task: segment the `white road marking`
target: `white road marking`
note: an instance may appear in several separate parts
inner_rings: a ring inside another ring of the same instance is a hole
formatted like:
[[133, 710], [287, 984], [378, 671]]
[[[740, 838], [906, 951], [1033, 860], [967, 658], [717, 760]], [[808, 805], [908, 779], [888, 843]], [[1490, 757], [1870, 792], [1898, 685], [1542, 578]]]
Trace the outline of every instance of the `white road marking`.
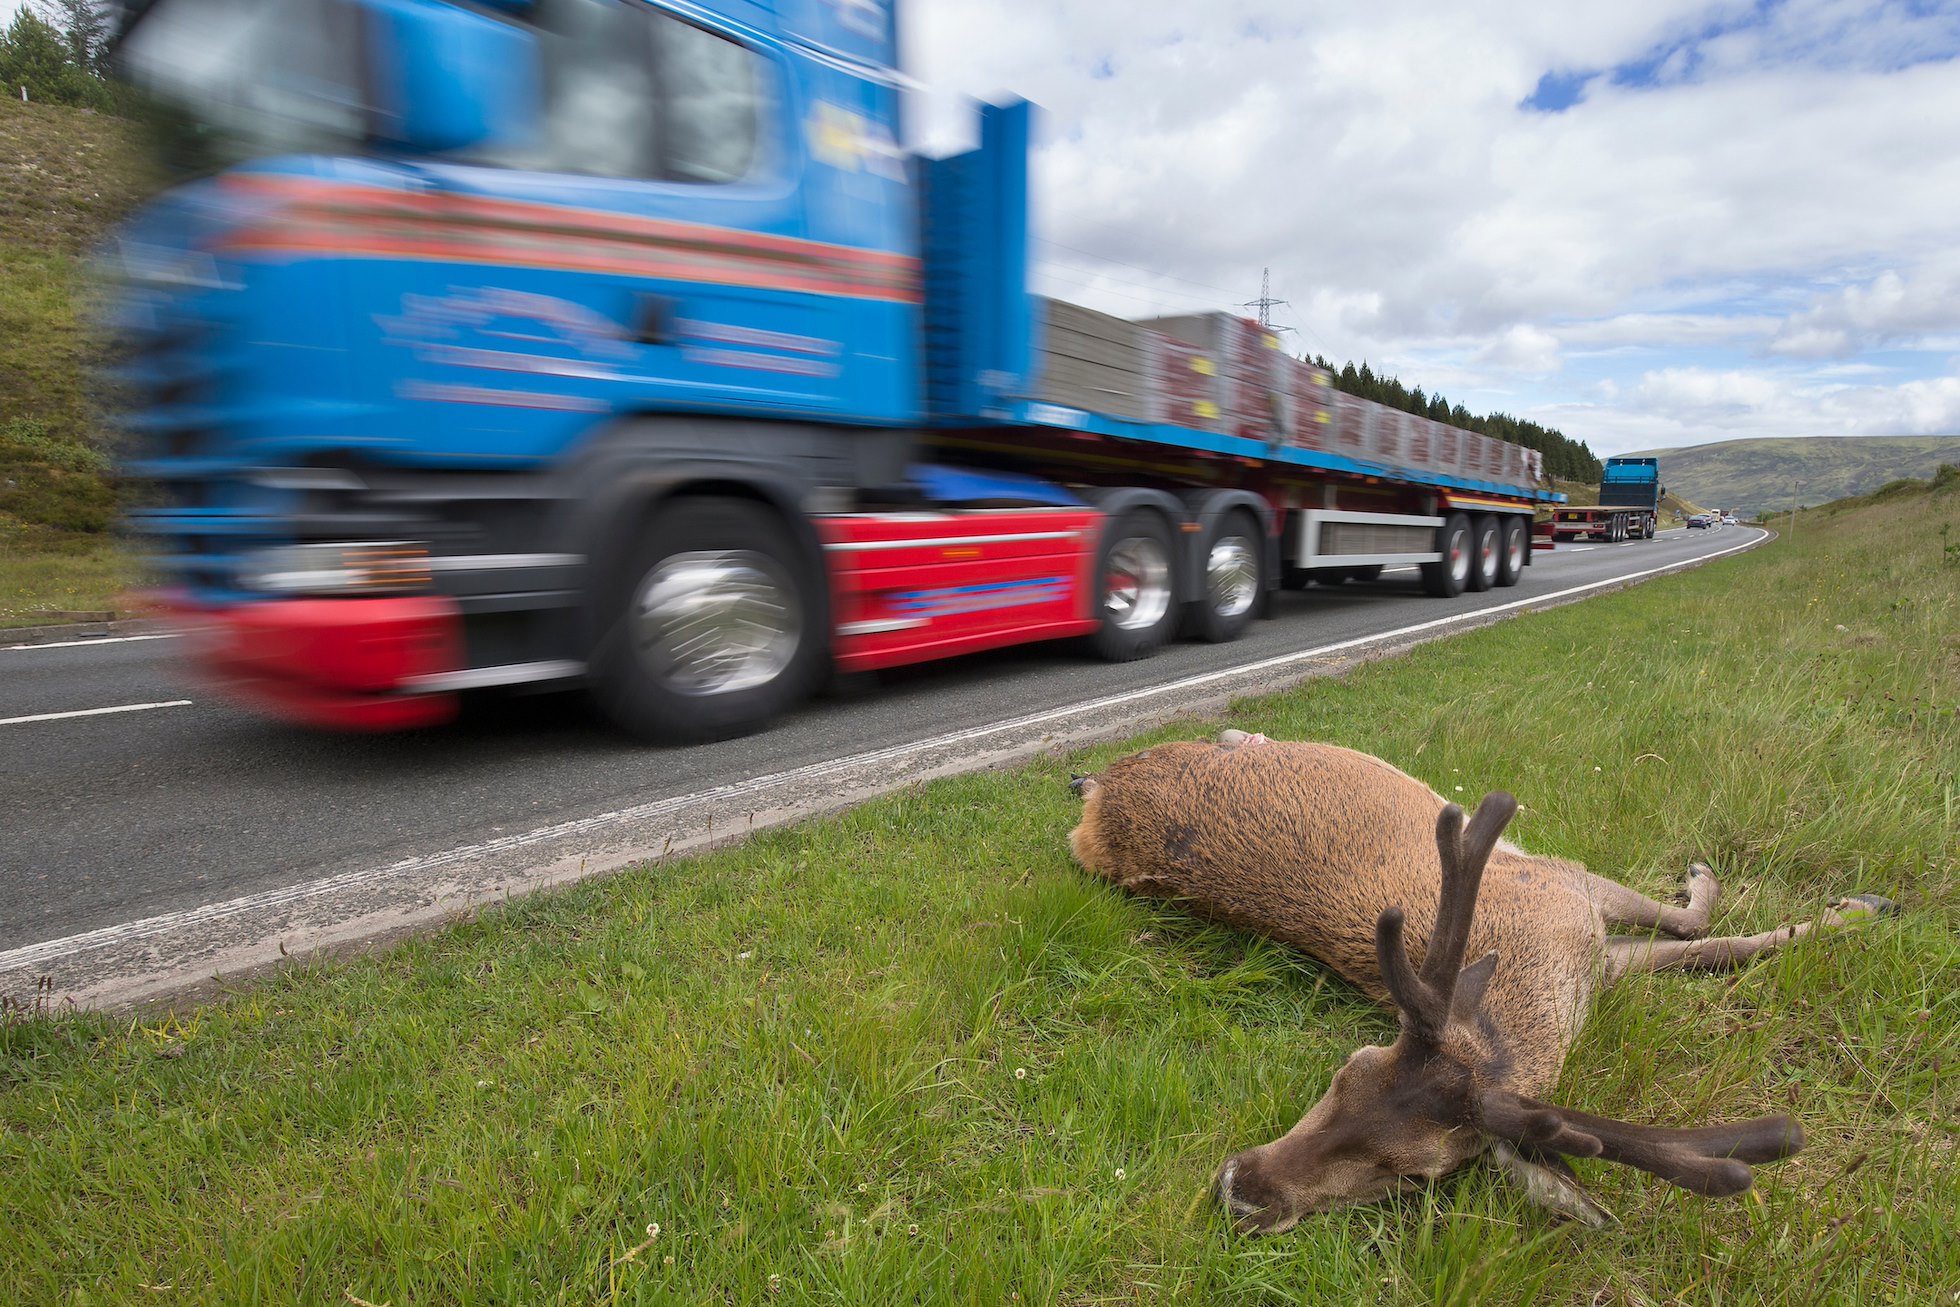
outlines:
[[168, 701], [97, 708], [0, 719], [0, 726], [66, 719], [192, 705], [192, 700]]
[[179, 638], [179, 632], [115, 637], [110, 637], [43, 643], [25, 643], [0, 646], [0, 652], [9, 651], [96, 646], [119, 643]]
[[340, 896], [488, 855], [678, 812], [717, 801], [750, 796], [970, 742], [1239, 677], [1248, 677], [1362, 646], [1382, 643], [1523, 609], [1687, 567], [1748, 547], [1747, 542], [1717, 553], [1375, 634], [1302, 650], [1077, 703], [655, 801], [369, 868], [281, 887], [191, 909], [185, 909], [0, 952], [0, 973], [30, 969], [79, 953], [158, 938], [181, 930], [204, 931], [220, 922], [262, 910]]

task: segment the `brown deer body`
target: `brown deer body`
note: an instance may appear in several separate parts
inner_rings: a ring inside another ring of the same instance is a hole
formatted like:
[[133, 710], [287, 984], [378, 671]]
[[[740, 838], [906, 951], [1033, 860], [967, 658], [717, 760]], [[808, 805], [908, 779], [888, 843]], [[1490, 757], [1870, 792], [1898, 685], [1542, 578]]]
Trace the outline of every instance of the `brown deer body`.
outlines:
[[[1706, 866], [1691, 868], [1685, 909], [1656, 902], [1570, 861], [1531, 855], [1498, 837], [1517, 805], [1508, 795], [1491, 795], [1465, 831], [1462, 812], [1422, 783], [1378, 759], [1336, 746], [1280, 743], [1229, 731], [1218, 743], [1178, 743], [1148, 749], [1081, 783], [1085, 811], [1069, 842], [1077, 861], [1121, 886], [1298, 947], [1401, 1013], [1401, 1036], [1391, 1048], [1362, 1048], [1340, 1069], [1326, 1095], [1287, 1136], [1229, 1159], [1218, 1174], [1218, 1196], [1245, 1231], [1277, 1232], [1309, 1212], [1372, 1199], [1444, 1174], [1489, 1149], [1538, 1201], [1596, 1225], [1609, 1219], [1579, 1185], [1564, 1156], [1600, 1156], [1634, 1165], [1702, 1194], [1737, 1193], [1751, 1184], [1749, 1164], [1787, 1157], [1803, 1143], [1797, 1123], [1782, 1116], [1696, 1130], [1659, 1130], [1591, 1117], [1536, 1101], [1553, 1087], [1598, 989], [1629, 972], [1670, 967], [1731, 967], [1812, 925], [1729, 939], [1702, 940], [1720, 887]], [[1665, 931], [1675, 939], [1612, 936], [1610, 925]]]

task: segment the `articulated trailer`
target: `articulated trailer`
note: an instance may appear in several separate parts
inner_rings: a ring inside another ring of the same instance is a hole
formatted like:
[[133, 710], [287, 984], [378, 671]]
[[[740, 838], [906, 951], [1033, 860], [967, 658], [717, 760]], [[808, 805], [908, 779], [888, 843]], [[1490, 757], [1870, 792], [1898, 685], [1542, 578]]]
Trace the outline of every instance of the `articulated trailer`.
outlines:
[[1654, 538], [1658, 528], [1659, 505], [1666, 488], [1660, 482], [1658, 460], [1651, 458], [1611, 457], [1605, 461], [1599, 491], [1600, 504], [1593, 506], [1562, 505], [1552, 512], [1552, 537], [1560, 544], [1584, 538], [1612, 542]]
[[254, 0], [213, 21], [210, 1], [163, 0], [145, 7], [120, 44], [127, 73], [190, 124], [200, 171], [132, 218], [112, 252], [137, 474], [158, 484], [161, 503], [131, 515], [173, 578], [170, 602], [194, 621], [193, 660], [237, 698], [283, 719], [333, 729], [396, 729], [444, 720], [465, 691], [494, 686], [588, 686], [616, 722], [650, 739], [690, 740], [761, 726], [833, 672], [870, 670], [1049, 638], [1078, 637], [1107, 659], [1140, 658], [1179, 634], [1232, 640], [1281, 587], [1409, 568], [1439, 597], [1518, 581], [1535, 508], [1552, 502], [1535, 452], [1343, 395], [1255, 323], [1221, 313], [1131, 322], [1028, 294], [1027, 106], [986, 107], [977, 149], [930, 161], [900, 151], [893, 13], [880, 3], [594, 0]]

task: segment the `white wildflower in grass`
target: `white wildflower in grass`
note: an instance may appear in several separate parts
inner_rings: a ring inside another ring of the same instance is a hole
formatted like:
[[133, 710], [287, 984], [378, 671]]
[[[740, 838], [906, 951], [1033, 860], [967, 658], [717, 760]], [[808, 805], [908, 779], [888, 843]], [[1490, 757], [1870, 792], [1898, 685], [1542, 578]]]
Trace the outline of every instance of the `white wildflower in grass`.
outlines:
[[1028, 1073], [1024, 1067], [1018, 1067], [1014, 1069], [1013, 1075], [1016, 1080], [1024, 1080]]
[[1126, 1178], [1125, 1168], [1119, 1167], [1115, 1169], [1114, 1176], [1116, 1180], [1121, 1181]]
[[1464, 787], [1461, 785], [1456, 785], [1454, 788], [1455, 792], [1463, 792]]
[[919, 1229], [918, 1225], [916, 1223], [907, 1225], [907, 1234], [910, 1236], [917, 1236]]
[[767, 1284], [767, 1288], [772, 1293], [780, 1291], [781, 1287], [781, 1278], [779, 1274], [772, 1274], [768, 1277]]
[[659, 1235], [661, 1228], [657, 1222], [652, 1222], [645, 1227], [648, 1238], [655, 1238]]

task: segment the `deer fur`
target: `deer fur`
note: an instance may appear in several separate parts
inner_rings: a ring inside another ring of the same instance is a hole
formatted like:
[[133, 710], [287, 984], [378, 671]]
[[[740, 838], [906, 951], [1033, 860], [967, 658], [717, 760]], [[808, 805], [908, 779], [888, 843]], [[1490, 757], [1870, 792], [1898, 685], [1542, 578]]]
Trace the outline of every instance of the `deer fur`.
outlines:
[[[1802, 1147], [1802, 1129], [1786, 1115], [1687, 1130], [1650, 1129], [1545, 1104], [1599, 990], [1629, 973], [1667, 968], [1728, 968], [1812, 929], [1817, 922], [1740, 938], [1704, 939], [1720, 885], [1705, 864], [1690, 868], [1685, 907], [1661, 904], [1565, 859], [1530, 854], [1498, 836], [1517, 808], [1509, 794], [1489, 795], [1466, 828], [1461, 808], [1383, 760], [1333, 745], [1276, 742], [1230, 730], [1219, 740], [1150, 747], [1076, 783], [1086, 802], [1069, 847], [1082, 866], [1137, 894], [1175, 900], [1201, 915], [1280, 940], [1306, 952], [1400, 1014], [1401, 1034], [1391, 1047], [1362, 1047], [1337, 1072], [1325, 1096], [1282, 1139], [1236, 1154], [1220, 1167], [1214, 1190], [1242, 1231], [1279, 1233], [1310, 1212], [1373, 1200], [1439, 1177], [1488, 1151], [1542, 1205], [1597, 1226], [1611, 1218], [1582, 1188], [1565, 1158], [1601, 1155], [1708, 1196], [1742, 1193], [1753, 1183], [1749, 1165], [1786, 1158]], [[1662, 931], [1673, 939], [1609, 934], [1615, 924]]]

